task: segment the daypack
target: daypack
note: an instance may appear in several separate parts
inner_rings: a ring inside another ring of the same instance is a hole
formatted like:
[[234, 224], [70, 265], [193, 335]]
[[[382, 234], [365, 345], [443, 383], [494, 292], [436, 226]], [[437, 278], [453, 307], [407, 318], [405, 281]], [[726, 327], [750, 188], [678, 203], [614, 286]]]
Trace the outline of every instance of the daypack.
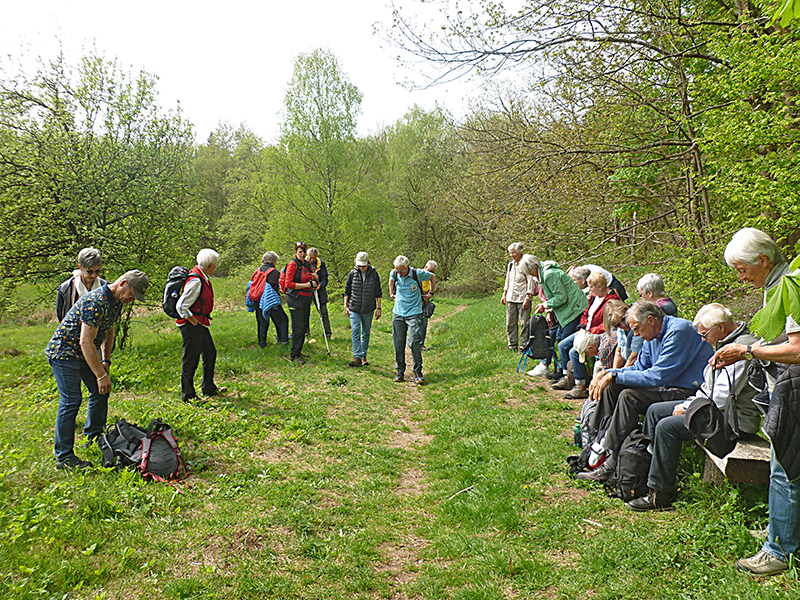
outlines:
[[536, 359], [550, 359], [552, 351], [550, 341], [549, 328], [545, 317], [541, 315], [537, 314], [530, 318], [526, 324], [525, 329], [527, 337], [527, 342], [522, 351], [530, 357]]
[[586, 399], [582, 407], [580, 415], [576, 420], [575, 444], [582, 448], [589, 446], [593, 442], [596, 437], [596, 432], [593, 432], [590, 423], [593, 417], [597, 403], [597, 400]]
[[617, 456], [616, 470], [614, 474], [605, 484], [610, 494], [627, 502], [647, 495], [649, 490], [647, 483], [652, 455], [647, 450], [650, 440], [644, 436], [641, 430], [637, 429], [630, 433], [623, 443]]
[[164, 290], [162, 304], [162, 308], [165, 314], [172, 318], [177, 319], [181, 318], [177, 311], [177, 302], [181, 295], [190, 271], [188, 268], [181, 266], [175, 266], [170, 270]]
[[159, 481], [180, 480], [189, 472], [171, 428], [159, 418], [150, 422], [147, 430], [121, 419], [116, 422], [96, 441], [103, 455], [104, 467], [109, 468], [138, 468], [143, 478]]
[[271, 267], [266, 271], [261, 271], [260, 268], [256, 270], [250, 280], [251, 284], [249, 288], [249, 296], [251, 300], [257, 303], [259, 302], [264, 291], [267, 279], [267, 274], [275, 267]]

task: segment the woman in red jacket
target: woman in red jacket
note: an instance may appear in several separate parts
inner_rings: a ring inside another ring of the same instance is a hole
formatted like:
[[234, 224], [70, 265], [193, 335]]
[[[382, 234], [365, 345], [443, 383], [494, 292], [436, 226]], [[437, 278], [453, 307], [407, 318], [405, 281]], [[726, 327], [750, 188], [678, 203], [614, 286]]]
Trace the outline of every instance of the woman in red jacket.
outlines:
[[306, 259], [307, 245], [298, 241], [295, 245], [295, 257], [285, 266], [285, 283], [284, 287], [287, 295], [287, 304], [290, 311], [292, 327], [292, 344], [290, 357], [293, 362], [304, 364], [301, 353], [308, 328], [313, 292], [318, 286], [318, 277], [313, 271], [310, 264]]

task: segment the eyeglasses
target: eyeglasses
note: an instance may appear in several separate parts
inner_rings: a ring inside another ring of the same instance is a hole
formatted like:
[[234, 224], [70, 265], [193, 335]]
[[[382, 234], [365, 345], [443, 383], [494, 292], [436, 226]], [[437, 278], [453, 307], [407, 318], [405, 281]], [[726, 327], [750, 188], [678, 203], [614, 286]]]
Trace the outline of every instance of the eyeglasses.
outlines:
[[92, 275], [97, 275], [99, 276], [103, 274], [103, 269], [84, 269], [87, 274]]
[[700, 331], [699, 328], [695, 328], [695, 330], [700, 336], [703, 340], [708, 341], [708, 336], [710, 332], [710, 330], [703, 332]]

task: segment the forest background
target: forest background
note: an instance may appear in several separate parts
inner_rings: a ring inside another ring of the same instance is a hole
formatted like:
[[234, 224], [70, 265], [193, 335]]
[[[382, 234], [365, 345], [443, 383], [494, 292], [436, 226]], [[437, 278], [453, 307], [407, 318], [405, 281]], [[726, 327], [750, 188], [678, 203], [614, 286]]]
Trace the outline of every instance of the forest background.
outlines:
[[98, 51], [74, 60], [64, 54], [43, 58], [32, 72], [8, 56], [0, 64], [0, 310], [7, 315], [26, 313], [32, 285], [44, 298], [74, 267], [79, 249], [92, 245], [102, 250], [108, 274], [136, 266], [150, 273], [157, 290], [173, 265], [190, 263], [199, 247], [213, 247], [223, 255], [219, 273], [248, 277], [265, 250], [275, 250], [285, 264], [297, 239], [318, 247], [328, 265], [333, 291], [340, 291], [357, 251], [367, 250], [380, 273], [387, 273], [396, 254], [406, 254], [416, 266], [435, 258], [441, 288], [454, 293], [491, 293], [502, 283], [508, 243], [521, 240], [528, 251], [566, 266], [590, 262], [604, 265], [631, 288], [644, 272], [661, 272], [686, 317], [703, 302], [727, 300], [741, 292], [721, 255], [733, 231], [751, 225], [768, 231], [793, 258], [800, 235], [800, 114], [798, 107], [800, 44], [788, 2], [784, 21], [775, 22], [775, 2], [698, 2], [618, 0], [610, 5], [528, 0], [520, 11], [508, 13], [500, 3], [442, 3], [442, 24], [421, 25], [408, 21], [400, 9], [377, 32], [399, 49], [440, 68], [438, 86], [458, 77], [515, 75], [515, 81], [475, 100], [466, 118], [413, 107], [394, 124], [366, 137], [355, 134], [363, 96], [334, 53], [320, 48], [298, 56], [286, 92], [279, 140], [268, 144], [246, 126], [222, 123], [202, 144], [179, 108], [159, 107], [156, 75], [128, 72]]

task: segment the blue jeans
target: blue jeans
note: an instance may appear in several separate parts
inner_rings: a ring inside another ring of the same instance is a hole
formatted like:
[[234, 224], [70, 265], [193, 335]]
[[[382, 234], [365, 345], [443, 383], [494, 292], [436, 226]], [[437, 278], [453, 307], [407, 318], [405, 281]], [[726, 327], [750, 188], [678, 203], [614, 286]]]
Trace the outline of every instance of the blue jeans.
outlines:
[[788, 562], [790, 556], [796, 552], [800, 543], [800, 481], [789, 481], [785, 472], [777, 460], [773, 449], [771, 457], [769, 493], [769, 506], [768, 539], [762, 546], [762, 550], [775, 557]]
[[554, 359], [556, 370], [561, 370], [566, 373], [568, 357], [561, 354], [560, 346], [560, 342], [575, 333], [580, 323], [580, 315], [571, 322], [565, 325], [560, 324], [556, 330], [555, 341], [559, 348], [559, 356], [555, 356]]
[[351, 332], [352, 338], [353, 356], [364, 359], [367, 354], [369, 343], [371, 326], [373, 319], [374, 311], [367, 313], [358, 313], [350, 311]]
[[578, 352], [573, 347], [576, 333], [572, 333], [561, 340], [558, 344], [559, 356], [564, 357], [569, 357], [568, 360], [564, 360], [562, 366], [563, 373], [566, 377], [567, 371], [567, 362], [572, 362], [575, 381], [579, 381], [586, 383], [587, 374], [585, 365], [580, 362]]
[[81, 381], [85, 384], [89, 392], [89, 397], [84, 434], [91, 441], [104, 432], [106, 422], [109, 394], [100, 394], [96, 376], [84, 360], [68, 360], [48, 359], [59, 391], [59, 402], [56, 416], [54, 449], [57, 460], [62, 461], [75, 454], [73, 449], [76, 425], [76, 418], [82, 402]]
[[393, 342], [395, 354], [396, 369], [397, 373], [401, 374], [405, 372], [406, 367], [405, 358], [405, 350], [406, 340], [408, 337], [408, 344], [411, 350], [413, 364], [412, 369], [415, 376], [422, 377], [422, 366], [421, 335], [422, 313], [416, 315], [405, 317], [393, 314], [392, 328]]

